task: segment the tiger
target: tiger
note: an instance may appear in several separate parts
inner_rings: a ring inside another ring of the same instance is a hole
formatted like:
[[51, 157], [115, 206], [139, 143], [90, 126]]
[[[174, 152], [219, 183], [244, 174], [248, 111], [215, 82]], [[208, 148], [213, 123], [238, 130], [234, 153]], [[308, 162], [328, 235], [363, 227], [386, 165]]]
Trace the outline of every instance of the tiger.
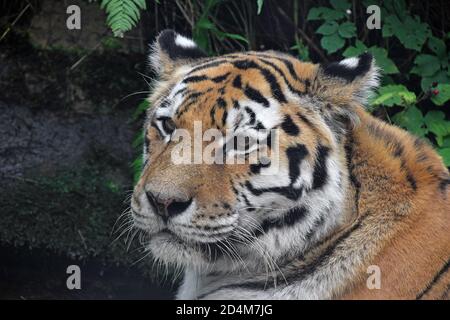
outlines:
[[[163, 30], [150, 47], [149, 62], [156, 76], [152, 86], [144, 127], [143, 170], [131, 196], [130, 215], [135, 227], [146, 235], [144, 245], [156, 263], [173, 267], [183, 275], [175, 299], [239, 299], [449, 299], [450, 277], [450, 215], [449, 172], [439, 155], [428, 142], [374, 116], [366, 110], [367, 101], [379, 85], [380, 71], [373, 56], [368, 52], [336, 62], [318, 63], [304, 62], [288, 54], [275, 51], [248, 51], [210, 57], [191, 39], [172, 30]], [[201, 122], [202, 132], [211, 129], [234, 134], [230, 139], [223, 138], [211, 139], [220, 157], [227, 157], [234, 152], [244, 155], [244, 160], [259, 149], [265, 149], [270, 157], [262, 157], [251, 163], [174, 163], [173, 152], [181, 140], [173, 139], [179, 129], [193, 134], [195, 122]], [[239, 148], [224, 147], [242, 133], [257, 138]]]

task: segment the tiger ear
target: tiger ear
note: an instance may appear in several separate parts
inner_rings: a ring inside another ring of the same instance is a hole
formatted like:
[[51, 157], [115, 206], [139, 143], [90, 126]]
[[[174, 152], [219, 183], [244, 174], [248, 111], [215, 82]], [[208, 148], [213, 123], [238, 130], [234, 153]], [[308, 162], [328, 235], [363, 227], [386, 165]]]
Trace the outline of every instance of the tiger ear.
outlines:
[[207, 56], [196, 44], [194, 41], [177, 33], [172, 30], [163, 30], [157, 37], [156, 41], [151, 45], [150, 62], [153, 69], [159, 76], [168, 77], [177, 67], [193, 61]]
[[348, 58], [341, 61], [319, 66], [317, 78], [318, 82], [316, 86], [318, 93], [326, 99], [334, 102], [337, 104], [345, 104], [352, 100], [363, 104], [366, 103], [372, 92], [379, 85], [379, 68], [376, 66], [374, 57], [369, 53], [365, 53], [357, 57]]

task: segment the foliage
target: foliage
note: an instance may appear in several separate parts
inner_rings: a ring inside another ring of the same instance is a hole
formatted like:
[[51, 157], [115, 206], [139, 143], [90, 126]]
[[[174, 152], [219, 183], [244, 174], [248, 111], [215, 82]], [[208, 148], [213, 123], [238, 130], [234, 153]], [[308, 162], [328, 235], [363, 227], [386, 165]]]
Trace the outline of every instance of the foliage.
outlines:
[[[220, 5], [220, 0], [204, 0], [205, 4], [202, 11], [200, 16], [194, 26], [193, 31], [193, 37], [197, 44], [208, 53], [212, 54], [213, 52], [210, 39], [209, 40], [210, 35], [216, 37], [219, 41], [223, 41], [226, 38], [228, 38], [248, 43], [247, 39], [243, 36], [238, 34], [229, 33], [222, 31], [213, 23], [209, 17], [212, 13], [216, 6]], [[263, 1], [258, 1], [258, 10], [261, 10]]]
[[[308, 21], [322, 21], [321, 25], [316, 29], [316, 33], [322, 36], [320, 43], [322, 48], [330, 54], [342, 51], [342, 57], [352, 57], [367, 51], [372, 53], [383, 73], [382, 85], [378, 90], [375, 97], [371, 100], [371, 110], [384, 109], [386, 114], [391, 115], [388, 120], [420, 137], [430, 140], [437, 148], [447, 166], [450, 166], [450, 155], [448, 143], [450, 136], [450, 121], [446, 119], [444, 108], [448, 108], [448, 102], [450, 98], [450, 82], [449, 61], [450, 57], [445, 42], [449, 36], [441, 39], [433, 34], [429, 25], [421, 20], [419, 16], [410, 13], [404, 0], [365, 1], [366, 5], [377, 4], [381, 9], [383, 20], [381, 38], [374, 42], [367, 38], [363, 42], [364, 34], [357, 34], [354, 22], [350, 21], [351, 3], [347, 0], [329, 0], [329, 6], [314, 7], [310, 9], [307, 17]], [[393, 42], [396, 46], [396, 50], [411, 58], [412, 62], [400, 67], [388, 56]], [[414, 77], [420, 77], [420, 87], [414, 86]], [[408, 84], [412, 87], [406, 86], [405, 75], [409, 79]]]
[[124, 32], [131, 30], [137, 23], [140, 19], [140, 10], [146, 10], [146, 0], [102, 0], [101, 4], [101, 8], [105, 10], [107, 14], [107, 18], [106, 22], [113, 32], [115, 36], [122, 37]]

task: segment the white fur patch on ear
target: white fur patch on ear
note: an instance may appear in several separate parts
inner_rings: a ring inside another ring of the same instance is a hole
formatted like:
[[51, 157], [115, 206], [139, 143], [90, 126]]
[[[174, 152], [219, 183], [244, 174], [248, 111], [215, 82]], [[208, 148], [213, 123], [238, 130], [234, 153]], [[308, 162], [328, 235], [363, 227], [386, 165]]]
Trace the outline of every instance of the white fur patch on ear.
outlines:
[[190, 39], [178, 34], [175, 39], [175, 44], [181, 47], [188, 48], [192, 48], [196, 47], [196, 45], [194, 41]]
[[357, 57], [352, 57], [340, 61], [339, 64], [343, 65], [350, 68], [356, 68], [359, 62], [359, 58]]
[[158, 36], [156, 40], [152, 45], [149, 59], [152, 67], [160, 75], [164, 75], [168, 76], [178, 67], [191, 61], [206, 57], [206, 54], [190, 39], [179, 34], [172, 30], [163, 30]]
[[345, 59], [339, 62], [335, 62], [322, 67], [323, 75], [330, 80], [336, 79], [340, 84], [335, 84], [338, 85], [351, 86], [354, 98], [360, 102], [365, 103], [374, 90], [379, 84], [379, 68], [375, 65], [375, 60], [372, 55], [368, 53], [365, 53], [357, 57], [353, 57]]

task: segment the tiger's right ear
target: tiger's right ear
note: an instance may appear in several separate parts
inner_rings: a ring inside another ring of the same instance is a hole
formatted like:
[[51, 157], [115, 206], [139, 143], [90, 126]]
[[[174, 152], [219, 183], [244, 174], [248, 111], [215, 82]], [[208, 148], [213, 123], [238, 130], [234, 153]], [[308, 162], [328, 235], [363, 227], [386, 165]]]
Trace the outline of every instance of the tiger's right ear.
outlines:
[[163, 30], [158, 36], [156, 40], [151, 46], [150, 61], [152, 68], [160, 77], [167, 78], [177, 67], [207, 56], [197, 45], [194, 41], [179, 34], [172, 30]]

